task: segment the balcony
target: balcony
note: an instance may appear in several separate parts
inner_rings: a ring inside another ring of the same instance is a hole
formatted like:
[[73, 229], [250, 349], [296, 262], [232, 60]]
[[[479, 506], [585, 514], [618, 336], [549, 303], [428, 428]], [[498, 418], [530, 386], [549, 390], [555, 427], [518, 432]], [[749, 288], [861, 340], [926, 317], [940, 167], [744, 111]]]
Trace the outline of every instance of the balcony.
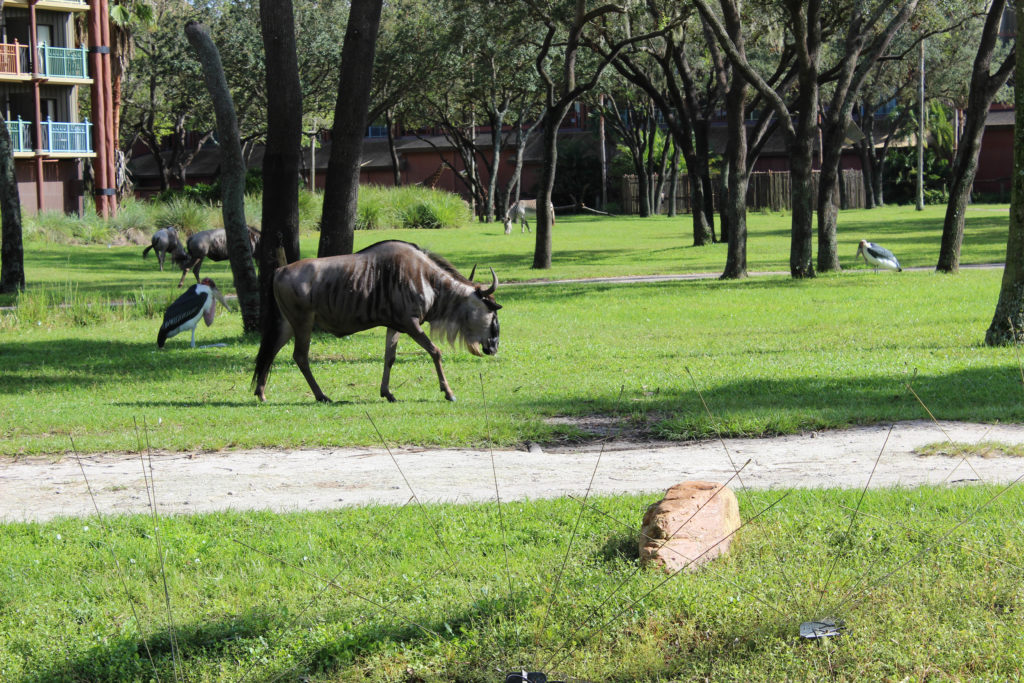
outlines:
[[[50, 155], [63, 155], [76, 156], [89, 155], [93, 153], [91, 134], [92, 123], [87, 120], [81, 123], [57, 122], [48, 119], [41, 124], [42, 140], [39, 146], [41, 152]], [[33, 122], [24, 121], [19, 118], [17, 121], [8, 121], [7, 125], [12, 144], [12, 153], [30, 154], [34, 152], [33, 139]]]
[[[37, 49], [38, 74], [46, 78], [88, 80], [87, 50], [84, 46], [80, 48], [64, 48], [40, 45]], [[17, 42], [11, 43], [0, 43], [0, 77], [11, 76], [22, 78], [30, 76], [32, 71], [29, 46]]]
[[12, 146], [12, 153], [33, 153], [31, 129], [31, 122], [22, 121], [20, 118], [16, 121], [7, 121], [6, 123]]
[[49, 77], [85, 79], [89, 78], [87, 63], [87, 51], [86, 47], [78, 48], [62, 48], [42, 45], [38, 47], [39, 61], [39, 74]]
[[[88, 3], [84, 0], [36, 0], [35, 4], [37, 9], [42, 9], [56, 11], [79, 12], [87, 12], [90, 8]], [[3, 5], [6, 7], [15, 7], [28, 9], [30, 4], [30, 0], [4, 0]]]

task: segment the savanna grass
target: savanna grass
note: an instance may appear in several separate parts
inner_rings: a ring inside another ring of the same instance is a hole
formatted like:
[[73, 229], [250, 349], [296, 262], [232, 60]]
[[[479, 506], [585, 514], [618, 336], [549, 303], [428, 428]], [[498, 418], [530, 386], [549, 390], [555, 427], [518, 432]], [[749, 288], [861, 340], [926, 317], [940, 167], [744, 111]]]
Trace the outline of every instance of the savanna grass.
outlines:
[[[611, 218], [591, 216], [559, 217], [553, 233], [553, 261], [551, 270], [532, 269], [535, 242], [533, 234], [504, 235], [502, 223], [469, 223], [456, 230], [382, 229], [389, 225], [402, 225], [395, 209], [400, 202], [369, 202], [374, 191], [384, 196], [382, 188], [364, 188], [363, 210], [380, 214], [369, 223], [381, 229], [356, 231], [354, 248], [359, 249], [384, 239], [403, 239], [440, 253], [465, 272], [475, 264], [494, 267], [503, 283], [574, 278], [687, 273], [721, 274], [726, 259], [726, 244], [692, 247], [692, 230], [689, 217]], [[159, 274], [153, 261], [138, 260], [143, 246], [112, 246], [107, 253], [109, 240], [76, 248], [33, 237], [27, 241], [25, 259], [28, 287], [60, 285], [70, 280], [115, 300], [140, 287], [162, 286], [176, 276]], [[893, 248], [905, 268], [933, 268], [938, 256], [938, 232], [942, 219], [942, 207], [927, 207], [922, 213], [905, 206], [882, 209], [845, 211], [840, 216], [839, 258], [844, 270], [867, 270], [862, 260], [855, 256], [858, 240], [865, 238]], [[1008, 211], [1006, 205], [974, 205], [969, 208], [961, 263], [965, 265], [1001, 263], [1005, 257]], [[752, 214], [749, 218], [748, 269], [752, 272], [788, 272], [789, 246], [789, 216], [781, 214]], [[303, 257], [317, 254], [319, 234], [311, 230], [318, 225], [320, 195], [310, 195], [302, 202], [300, 246]], [[191, 229], [206, 229], [219, 223], [219, 212], [181, 201], [182, 212], [200, 211]], [[203, 265], [203, 272], [214, 272], [231, 273], [226, 263]], [[216, 281], [230, 292], [230, 274]], [[0, 306], [13, 304], [12, 295], [0, 295]]]
[[402, 229], [409, 230], [459, 228], [467, 226], [472, 218], [467, 207], [460, 197], [451, 193], [418, 186], [405, 186], [397, 188], [370, 185], [360, 187], [356, 228], [360, 230]]
[[177, 197], [163, 203], [156, 215], [156, 219], [158, 227], [173, 226], [178, 229], [180, 238], [184, 239], [193, 234], [210, 228], [215, 219], [215, 212], [211, 207], [186, 198]]
[[[144, 515], [1, 525], [0, 676], [18, 681], [175, 680], [168, 623], [172, 621], [180, 679], [191, 681], [287, 680], [334, 681], [495, 681], [520, 668], [545, 671], [557, 679], [618, 681], [739, 680], [1010, 680], [1024, 667], [1024, 598], [1022, 570], [1024, 496], [1019, 488], [967, 487], [869, 491], [852, 526], [849, 518], [860, 491], [747, 492], [740, 495], [742, 518], [754, 521], [741, 529], [730, 553], [699, 572], [668, 578], [658, 570], [637, 568], [636, 523], [657, 494], [591, 499], [577, 528], [578, 500], [493, 504], [374, 507], [313, 513], [227, 513], [159, 518], [165, 569], [156, 557], [154, 519]], [[810, 642], [798, 638], [799, 623], [826, 617], [843, 619], [847, 631], [838, 639]], [[166, 577], [172, 611], [169, 621], [162, 586]]]
[[[369, 408], [389, 439], [405, 444], [479, 445], [487, 439], [488, 413], [494, 442], [502, 445], [592, 438], [568, 422], [549, 418], [602, 415], [629, 422], [643, 434], [670, 439], [705, 438], [716, 434], [756, 436], [928, 417], [906, 386], [909, 381], [939, 419], [1018, 421], [1024, 419], [1019, 368], [1013, 348], [988, 348], [982, 344], [999, 286], [999, 270], [971, 270], [952, 278], [925, 272], [877, 275], [867, 271], [809, 281], [766, 276], [736, 283], [714, 280], [620, 285], [603, 283], [500, 287], [501, 352], [482, 360], [456, 348], [444, 350], [444, 367], [459, 401], [449, 405], [439, 393], [432, 363], [420, 347], [402, 340], [391, 386], [401, 404], [389, 407], [379, 396], [384, 331], [373, 330], [341, 339], [316, 334], [310, 351], [313, 373], [334, 404], [316, 405], [286, 346], [277, 359], [261, 406], [248, 390], [258, 339], [242, 335], [239, 315], [221, 313], [213, 327], [197, 330], [199, 344], [225, 343], [226, 348], [190, 350], [187, 337], [171, 339], [162, 353], [154, 345], [161, 307], [151, 309], [157, 317], [73, 326], [32, 321], [4, 332], [4, 372], [0, 377], [0, 412], [5, 429], [2, 454], [65, 453], [71, 433], [84, 451], [131, 450], [133, 421], [164, 422], [151, 436], [156, 448], [181, 451], [242, 447], [373, 445], [379, 440], [364, 416]], [[702, 391], [715, 418], [707, 418], [696, 390]], [[144, 293], [159, 302], [162, 290]], [[479, 392], [482, 374], [487, 399]]]
[[[917, 371], [914, 386], [941, 419], [1015, 421], [1024, 418], [1015, 352], [981, 346], [998, 291], [999, 270], [966, 270], [954, 278], [921, 272], [875, 274], [850, 260], [844, 273], [798, 282], [781, 275], [728, 283], [714, 280], [623, 285], [604, 283], [499, 288], [503, 342], [497, 358], [475, 359], [460, 350], [445, 350], [445, 368], [460, 402], [453, 406], [441, 401], [429, 358], [408, 340], [401, 344], [392, 387], [404, 405], [379, 416], [388, 437], [407, 444], [478, 445], [487, 438], [478, 378], [483, 373], [497, 444], [591, 438], [568, 423], [553, 424], [548, 418], [605, 415], [632, 422], [643, 434], [670, 439], [702, 438], [715, 434], [764, 435], [925, 416], [905, 385]], [[4, 374], [0, 374], [2, 454], [59, 453], [69, 450], [68, 433], [78, 437], [83, 450], [130, 450], [130, 426], [136, 418], [164, 419], [156, 447], [177, 450], [233, 447], [374, 444], [378, 440], [363, 418], [365, 407], [378, 405], [383, 332], [371, 331], [340, 340], [318, 335], [312, 347], [313, 371], [335, 405], [315, 406], [286, 346], [278, 358], [268, 386], [269, 403], [258, 407], [248, 390], [257, 339], [243, 336], [238, 315], [221, 312], [213, 329], [199, 328], [199, 343], [225, 343], [227, 348], [190, 351], [180, 337], [158, 354], [154, 340], [165, 305], [179, 295], [176, 272], [158, 272], [153, 260], [141, 260], [141, 247], [63, 246], [32, 243], [28, 251], [30, 287], [15, 310], [0, 311]], [[709, 269], [724, 247], [687, 248], [679, 219], [581, 219], [558, 221], [553, 277]], [[524, 264], [529, 237], [503, 236], [500, 225], [476, 225], [460, 230], [396, 230], [356, 233], [357, 249], [381, 238], [411, 239], [446, 256], [465, 271], [475, 263], [495, 266], [503, 283], [538, 275]], [[900, 209], [843, 213], [842, 225], [873, 220], [856, 233], [893, 246], [907, 267], [927, 263], [937, 242], [925, 239], [929, 217]], [[1005, 207], [972, 206], [964, 262], [991, 261], [1005, 232]], [[752, 269], [773, 266], [767, 255], [788, 253], [784, 216], [751, 217]], [[231, 270], [226, 262], [204, 264], [204, 273], [230, 292]], [[716, 419], [706, 418], [696, 390], [704, 391]], [[303, 239], [303, 253], [315, 252], [315, 235]], [[119, 305], [136, 299], [144, 306]]]

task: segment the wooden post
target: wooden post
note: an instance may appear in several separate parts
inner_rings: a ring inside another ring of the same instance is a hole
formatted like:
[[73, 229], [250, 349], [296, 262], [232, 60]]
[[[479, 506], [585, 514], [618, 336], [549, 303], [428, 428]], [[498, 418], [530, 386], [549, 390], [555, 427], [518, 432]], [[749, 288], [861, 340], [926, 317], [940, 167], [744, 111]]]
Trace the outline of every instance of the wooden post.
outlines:
[[96, 155], [93, 164], [94, 197], [97, 214], [103, 218], [109, 215], [107, 196], [102, 191], [106, 184], [107, 151], [102, 130], [106, 119], [105, 112], [106, 103], [102, 93], [103, 87], [102, 80], [102, 54], [105, 50], [109, 54], [109, 45], [103, 43], [103, 35], [100, 25], [102, 13], [100, 5], [105, 3], [105, 0], [92, 0], [92, 6], [89, 13], [89, 26], [88, 30], [90, 70], [93, 80], [91, 95], [94, 130], [93, 138]]
[[43, 162], [41, 100], [40, 88], [39, 59], [37, 37], [36, 0], [30, 0], [30, 34], [29, 38], [31, 55], [35, 127], [35, 144], [33, 149], [35, 166], [35, 181], [37, 212], [41, 212], [43, 208]]
[[103, 140], [106, 147], [106, 177], [104, 190], [107, 194], [107, 204], [108, 216], [113, 217], [117, 212], [116, 189], [116, 154], [118, 147], [113, 121], [113, 103], [112, 84], [110, 24], [108, 0], [97, 0], [100, 11], [100, 28], [102, 32], [102, 44], [107, 46], [106, 53], [101, 53], [102, 75], [102, 86], [101, 90], [105, 101], [104, 116], [102, 124]]

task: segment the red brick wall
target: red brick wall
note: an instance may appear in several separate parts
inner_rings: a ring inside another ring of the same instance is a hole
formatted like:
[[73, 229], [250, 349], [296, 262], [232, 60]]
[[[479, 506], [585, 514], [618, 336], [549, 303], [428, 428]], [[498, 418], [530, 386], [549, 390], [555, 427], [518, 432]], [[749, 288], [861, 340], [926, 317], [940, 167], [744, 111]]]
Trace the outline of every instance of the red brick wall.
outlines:
[[988, 127], [984, 133], [974, 186], [974, 192], [1009, 192], [1013, 166], [1013, 128], [995, 127]]

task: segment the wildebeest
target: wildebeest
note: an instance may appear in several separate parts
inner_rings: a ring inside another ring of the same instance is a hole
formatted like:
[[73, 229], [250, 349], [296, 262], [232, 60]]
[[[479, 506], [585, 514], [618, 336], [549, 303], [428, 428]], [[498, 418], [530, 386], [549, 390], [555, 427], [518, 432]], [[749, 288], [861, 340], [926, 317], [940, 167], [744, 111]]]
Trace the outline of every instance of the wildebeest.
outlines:
[[405, 333], [426, 350], [434, 363], [441, 390], [449, 401], [455, 400], [442, 368], [440, 351], [420, 326], [429, 322], [433, 331], [453, 344], [460, 339], [474, 356], [496, 354], [499, 342], [498, 303], [492, 298], [499, 281], [491, 268], [492, 284], [485, 288], [460, 275], [448, 261], [409, 242], [383, 240], [354, 254], [302, 260], [282, 267], [275, 272], [273, 284], [274, 296], [280, 315], [273, 312], [267, 316], [252, 378], [256, 396], [264, 402], [266, 382], [275, 356], [291, 337], [295, 338], [293, 357], [318, 402], [330, 402], [312, 376], [307, 356], [314, 324], [339, 337], [379, 326], [387, 327], [384, 367], [379, 395], [391, 402], [397, 401], [389, 389], [389, 374], [395, 359], [399, 334]]
[[[512, 204], [506, 212], [504, 220], [504, 230], [505, 234], [511, 234], [511, 227], [513, 223], [521, 223], [521, 233], [529, 232], [530, 228], [527, 220], [527, 216], [536, 216], [536, 200], [524, 200], [520, 199]], [[554, 226], [555, 220], [555, 215], [553, 206], [549, 201], [548, 205], [550, 224]]]
[[171, 253], [173, 261], [178, 263], [179, 265], [183, 264], [187, 256], [178, 238], [177, 229], [173, 226], [168, 226], [155, 232], [151, 239], [151, 245], [143, 250], [142, 256], [144, 260], [151, 249], [156, 253], [158, 259], [160, 271], [163, 271], [166, 253]]
[[[195, 276], [198, 283], [200, 279], [199, 273], [204, 258], [208, 258], [213, 261], [223, 261], [229, 258], [226, 233], [225, 229], [221, 228], [196, 233], [189, 237], [186, 243], [187, 256], [181, 265], [183, 271], [178, 287], [182, 286], [190, 268]], [[255, 255], [260, 243], [260, 232], [252, 227], [248, 227], [251, 252]]]

